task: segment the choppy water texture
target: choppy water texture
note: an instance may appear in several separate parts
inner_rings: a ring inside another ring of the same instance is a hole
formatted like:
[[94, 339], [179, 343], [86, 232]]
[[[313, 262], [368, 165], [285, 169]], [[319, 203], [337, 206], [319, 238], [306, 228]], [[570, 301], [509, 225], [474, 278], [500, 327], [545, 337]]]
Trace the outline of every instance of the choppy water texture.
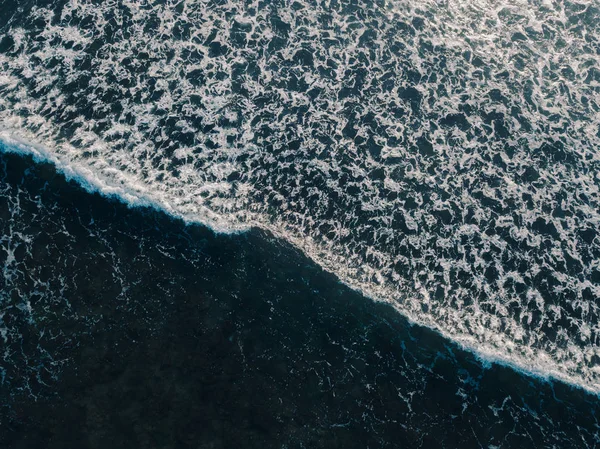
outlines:
[[257, 226], [289, 241], [349, 285], [377, 299], [388, 301], [405, 315], [486, 356], [535, 373], [553, 376], [597, 393], [600, 389], [599, 311], [600, 285], [599, 194], [600, 94], [600, 10], [596, 2], [510, 1], [284, 1], [252, 2], [216, 1], [49, 1], [3, 2], [0, 33], [0, 120], [3, 142], [13, 145], [20, 139], [38, 144], [28, 151], [39, 153], [88, 185], [134, 203], [153, 204], [177, 216], [229, 232]]
[[215, 235], [205, 227], [190, 226], [151, 209], [128, 209], [123, 203], [87, 193], [55, 172], [55, 167], [15, 155], [0, 154], [0, 263], [6, 268], [0, 280], [1, 319], [0, 448], [20, 449], [293, 448], [347, 449], [352, 448], [507, 448], [596, 448], [600, 443], [598, 398], [578, 389], [525, 376], [504, 365], [486, 365], [428, 328], [412, 325], [389, 305], [373, 302], [347, 288], [293, 248], [258, 230], [234, 236]]

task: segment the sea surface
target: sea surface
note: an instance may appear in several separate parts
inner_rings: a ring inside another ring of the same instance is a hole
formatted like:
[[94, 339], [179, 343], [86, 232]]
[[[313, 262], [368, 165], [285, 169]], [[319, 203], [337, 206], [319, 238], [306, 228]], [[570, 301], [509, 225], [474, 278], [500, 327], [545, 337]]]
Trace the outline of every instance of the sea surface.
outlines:
[[597, 1], [452, 0], [328, 1], [0, 0], [0, 448], [598, 448], [600, 443], [600, 7]]

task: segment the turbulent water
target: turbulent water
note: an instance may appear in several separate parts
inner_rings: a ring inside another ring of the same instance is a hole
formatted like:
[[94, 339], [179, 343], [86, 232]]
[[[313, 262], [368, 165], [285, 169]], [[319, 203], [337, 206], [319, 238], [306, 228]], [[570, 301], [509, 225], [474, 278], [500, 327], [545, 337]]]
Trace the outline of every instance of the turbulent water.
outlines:
[[288, 241], [347, 284], [376, 299], [388, 301], [402, 314], [485, 356], [543, 376], [551, 376], [595, 392], [600, 391], [600, 240], [597, 235], [600, 222], [600, 8], [595, 1], [355, 1], [91, 1], [87, 0], [3, 2], [0, 20], [0, 127], [4, 150], [29, 152], [46, 159], [87, 186], [135, 204], [150, 204], [189, 221], [198, 221], [222, 232], [261, 227]]
[[600, 403], [597, 397], [563, 383], [528, 377], [504, 365], [486, 363], [426, 327], [413, 325], [387, 304], [372, 301], [345, 287], [290, 245], [257, 229], [234, 235], [215, 234], [204, 226], [190, 225], [148, 208], [129, 208], [121, 202], [86, 192], [74, 182], [66, 182], [51, 164], [36, 163], [29, 157], [0, 153], [0, 262], [5, 269], [0, 281], [2, 331], [0, 343], [0, 447], [10, 449], [88, 449], [227, 448], [262, 449], [435, 448], [462, 449], [597, 448], [600, 441]]

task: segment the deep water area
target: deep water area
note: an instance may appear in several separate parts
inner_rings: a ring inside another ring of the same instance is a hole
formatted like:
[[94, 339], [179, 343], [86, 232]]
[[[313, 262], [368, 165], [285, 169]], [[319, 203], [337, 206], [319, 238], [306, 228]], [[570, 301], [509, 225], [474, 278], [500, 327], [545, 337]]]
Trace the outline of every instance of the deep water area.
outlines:
[[0, 280], [1, 387], [0, 448], [414, 448], [590, 448], [598, 446], [598, 397], [565, 384], [531, 377], [505, 366], [482, 361], [430, 329], [411, 324], [388, 304], [376, 303], [344, 285], [290, 245], [261, 230], [222, 236], [201, 225], [190, 225], [151, 208], [130, 208], [118, 200], [88, 192], [56, 171], [53, 165], [5, 152], [0, 157], [0, 261], [4, 270]]

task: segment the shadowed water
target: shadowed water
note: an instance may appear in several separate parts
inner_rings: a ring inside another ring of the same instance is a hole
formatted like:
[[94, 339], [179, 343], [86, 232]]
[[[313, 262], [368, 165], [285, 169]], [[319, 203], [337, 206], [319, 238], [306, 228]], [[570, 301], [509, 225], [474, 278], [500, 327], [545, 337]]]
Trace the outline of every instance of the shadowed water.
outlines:
[[55, 171], [52, 165], [34, 163], [30, 158], [3, 153], [0, 157], [0, 256], [5, 275], [0, 277], [0, 331], [2, 336], [0, 446], [10, 448], [234, 448], [341, 448], [356, 447], [537, 448], [596, 447], [598, 443], [598, 398], [578, 389], [522, 375], [506, 366], [482, 364], [472, 355], [427, 328], [411, 325], [389, 305], [375, 303], [346, 287], [291, 246], [257, 229], [241, 235], [216, 235], [205, 227], [187, 224], [151, 209], [137, 208], [87, 192]]

